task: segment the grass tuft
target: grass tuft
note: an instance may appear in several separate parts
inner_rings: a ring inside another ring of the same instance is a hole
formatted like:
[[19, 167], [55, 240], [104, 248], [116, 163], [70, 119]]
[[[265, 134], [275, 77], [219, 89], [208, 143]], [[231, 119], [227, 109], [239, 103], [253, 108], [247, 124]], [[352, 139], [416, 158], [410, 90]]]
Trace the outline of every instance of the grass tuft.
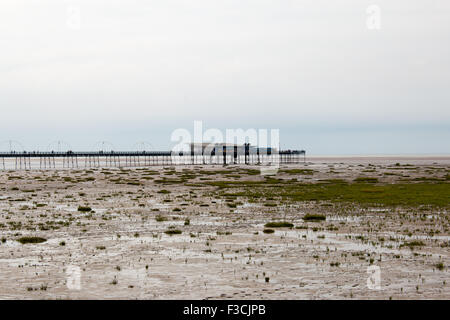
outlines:
[[303, 218], [304, 221], [311, 221], [315, 222], [318, 221], [322, 221], [326, 220], [326, 216], [325, 215], [315, 214], [306, 214]]
[[284, 227], [291, 228], [295, 226], [291, 223], [283, 221], [279, 222], [270, 222], [265, 224], [265, 227], [268, 228], [280, 228]]
[[92, 211], [92, 208], [84, 206], [79, 206], [78, 209], [78, 211], [83, 212], [88, 212]]
[[27, 244], [29, 243], [34, 244], [41, 243], [47, 241], [47, 239], [39, 237], [22, 237], [16, 240], [22, 244]]
[[182, 231], [177, 229], [170, 229], [168, 230], [167, 231], [166, 229], [165, 234], [171, 235], [182, 234]]

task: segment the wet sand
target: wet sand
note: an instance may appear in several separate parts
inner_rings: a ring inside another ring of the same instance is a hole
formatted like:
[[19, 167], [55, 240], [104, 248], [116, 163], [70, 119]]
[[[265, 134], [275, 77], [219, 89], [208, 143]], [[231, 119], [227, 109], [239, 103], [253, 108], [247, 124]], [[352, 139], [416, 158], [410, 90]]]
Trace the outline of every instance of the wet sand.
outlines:
[[[231, 206], [226, 197], [219, 197], [218, 188], [207, 182], [224, 180], [243, 181], [265, 181], [263, 176], [242, 171], [250, 169], [258, 170], [257, 166], [189, 166], [173, 168], [163, 167], [110, 169], [39, 171], [0, 171], [0, 233], [0, 298], [5, 299], [414, 299], [449, 299], [450, 230], [448, 209], [436, 209], [346, 205], [317, 201], [284, 202], [279, 200], [251, 201], [240, 197]], [[306, 164], [284, 165], [275, 177], [313, 183], [326, 179], [352, 180], [363, 175], [377, 176], [382, 183], [394, 184], [406, 179], [429, 177], [441, 179], [450, 172], [450, 158], [387, 158], [308, 158]], [[368, 267], [380, 267], [380, 290], [368, 287]], [[265, 224], [274, 221], [289, 221], [294, 228], [273, 228], [274, 233], [264, 233]], [[47, 239], [41, 243], [22, 244], [16, 240], [25, 236], [37, 236]], [[80, 270], [80, 288], [69, 288], [74, 268]], [[314, 222], [302, 220], [309, 213], [326, 215], [326, 221]], [[312, 169], [314, 174], [288, 173], [291, 169]], [[414, 241], [422, 242], [417, 248], [404, 245]], [[92, 211], [79, 211], [80, 206], [89, 207]], [[181, 234], [166, 234], [171, 230], [180, 230]], [[267, 201], [276, 202], [268, 207]]]

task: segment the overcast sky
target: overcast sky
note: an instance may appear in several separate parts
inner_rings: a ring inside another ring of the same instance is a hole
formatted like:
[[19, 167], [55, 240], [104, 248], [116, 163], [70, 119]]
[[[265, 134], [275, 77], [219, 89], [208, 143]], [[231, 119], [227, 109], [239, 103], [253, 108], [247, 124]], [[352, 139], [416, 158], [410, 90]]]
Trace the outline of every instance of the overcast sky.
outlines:
[[[450, 153], [450, 1], [446, 0], [112, 0], [1, 0], [0, 5], [0, 149], [6, 149], [5, 140], [18, 140], [28, 149], [45, 149], [54, 140], [66, 141], [73, 149], [91, 150], [99, 141], [109, 141], [118, 149], [130, 149], [139, 141], [147, 141], [156, 149], [169, 149], [172, 130], [179, 128], [193, 129], [193, 120], [202, 120], [205, 128], [255, 128], [280, 129], [281, 147], [306, 149], [311, 154], [351, 154]], [[380, 29], [368, 29], [367, 19], [375, 16], [366, 9], [372, 5], [380, 9]]]

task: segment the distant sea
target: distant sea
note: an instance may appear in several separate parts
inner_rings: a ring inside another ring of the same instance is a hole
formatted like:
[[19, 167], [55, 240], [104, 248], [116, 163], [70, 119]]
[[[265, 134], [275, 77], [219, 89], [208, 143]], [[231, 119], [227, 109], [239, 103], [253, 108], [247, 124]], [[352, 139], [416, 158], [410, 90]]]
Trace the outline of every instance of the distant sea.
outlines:
[[382, 155], [308, 155], [307, 153], [306, 158], [307, 162], [320, 163], [344, 163], [367, 164], [394, 164], [398, 163], [403, 164], [413, 164], [418, 165], [431, 164], [450, 165], [450, 154], [430, 155]]

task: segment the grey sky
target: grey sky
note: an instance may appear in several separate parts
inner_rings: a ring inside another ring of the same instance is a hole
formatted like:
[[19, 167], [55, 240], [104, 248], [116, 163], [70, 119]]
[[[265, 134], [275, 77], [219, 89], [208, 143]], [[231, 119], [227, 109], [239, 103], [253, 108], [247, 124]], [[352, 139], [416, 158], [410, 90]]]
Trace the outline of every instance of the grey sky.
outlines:
[[[192, 130], [193, 120], [203, 120], [205, 127], [230, 128], [279, 128], [282, 146], [293, 148], [305, 148], [315, 154], [402, 153], [450, 153], [450, 2], [446, 0], [398, 0], [392, 1], [338, 0], [141, 0], [37, 1], [1, 0], [0, 8], [0, 142], [9, 139], [20, 140], [28, 149], [45, 148], [52, 140], [68, 141], [74, 149], [89, 149], [99, 140], [112, 141], [117, 148], [130, 148], [138, 141], [148, 141], [157, 149], [168, 149], [171, 130], [182, 127]], [[369, 30], [366, 25], [368, 5], [377, 5], [381, 10], [381, 30]], [[80, 10], [80, 29], [76, 28], [76, 12]]]

